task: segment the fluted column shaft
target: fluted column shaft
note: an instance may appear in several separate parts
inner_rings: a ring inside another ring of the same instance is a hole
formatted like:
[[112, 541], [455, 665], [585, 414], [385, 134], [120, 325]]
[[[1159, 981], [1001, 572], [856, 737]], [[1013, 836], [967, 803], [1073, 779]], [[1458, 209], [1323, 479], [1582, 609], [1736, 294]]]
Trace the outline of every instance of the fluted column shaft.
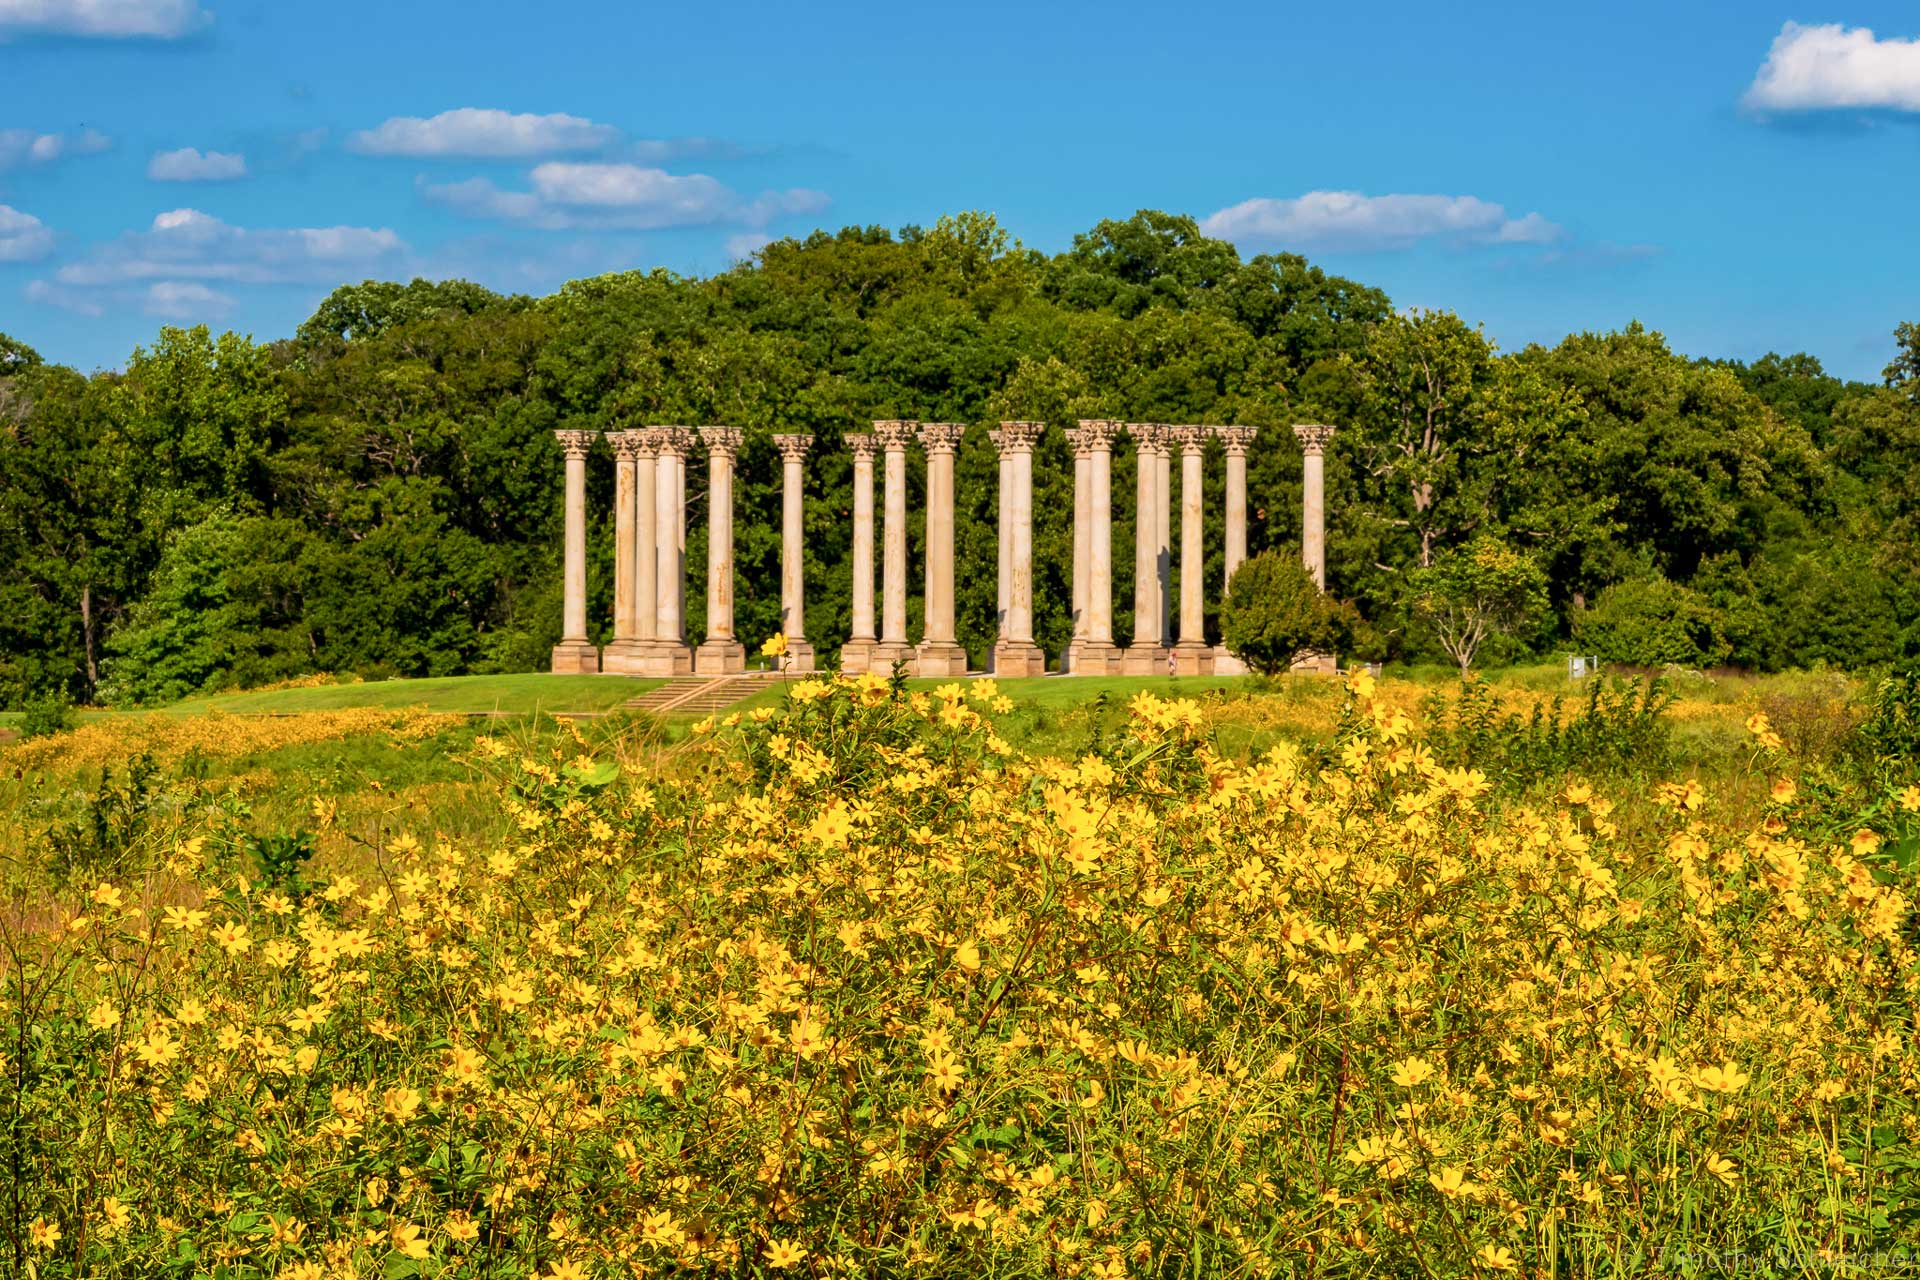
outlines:
[[1163, 648], [1172, 642], [1172, 619], [1171, 612], [1172, 588], [1171, 497], [1171, 439], [1168, 426], [1161, 426], [1156, 433], [1154, 454], [1156, 491], [1155, 495], [1156, 527], [1155, 556], [1155, 603], [1159, 632], [1159, 643]]
[[924, 636], [916, 657], [916, 673], [925, 676], [964, 675], [966, 670], [966, 654], [955, 641], [954, 586], [954, 452], [965, 430], [962, 424], [922, 423], [918, 434], [927, 458], [926, 558]]
[[704, 674], [733, 674], [745, 670], [744, 648], [735, 635], [733, 520], [733, 480], [735, 459], [744, 434], [738, 427], [705, 426], [698, 432], [708, 448], [709, 472], [708, 518], [707, 635], [693, 656], [695, 671]]
[[995, 673], [1011, 677], [1042, 675], [1046, 669], [1045, 655], [1033, 641], [1033, 611], [1032, 484], [1034, 447], [1044, 434], [1045, 423], [1035, 421], [1002, 422], [996, 437], [1004, 483], [1002, 503], [1003, 541], [1007, 548], [1006, 601], [1000, 637], [994, 648]]
[[681, 471], [686, 444], [680, 427], [668, 427], [657, 430], [659, 449], [656, 468], [655, 503], [656, 600], [657, 640], [666, 647], [683, 648], [685, 644], [682, 607], [684, 596], [684, 494]]
[[1074, 509], [1072, 603], [1072, 635], [1075, 640], [1084, 639], [1088, 633], [1088, 602], [1090, 563], [1092, 450], [1081, 430], [1077, 428], [1069, 434], [1074, 451]]
[[657, 550], [657, 488], [659, 433], [654, 429], [635, 431], [635, 504], [633, 537], [631, 594], [634, 602], [634, 641], [651, 643], [658, 635], [657, 583], [658, 579]]
[[633, 591], [633, 567], [635, 548], [637, 431], [620, 431], [607, 434], [615, 453], [615, 567], [613, 631], [615, 643], [631, 641], [636, 628], [636, 603]]
[[805, 458], [815, 438], [805, 434], [786, 434], [772, 437], [783, 459], [782, 516], [782, 628], [786, 638], [786, 662], [790, 670], [805, 671], [813, 669], [813, 651], [805, 636], [804, 554], [805, 540], [803, 496]]
[[851, 635], [842, 652], [842, 670], [855, 674], [868, 670], [870, 652], [876, 640], [874, 602], [874, 462], [878, 441], [871, 434], [849, 434], [845, 439], [853, 458], [853, 513], [851, 611]]
[[563, 637], [552, 653], [552, 669], [557, 672], [599, 671], [599, 654], [588, 638], [586, 597], [587, 587], [586, 548], [587, 541], [586, 480], [586, 459], [597, 432], [564, 430], [554, 432], [564, 453], [563, 560]]
[[870, 669], [879, 672], [890, 672], [893, 664], [909, 656], [912, 651], [907, 640], [907, 575], [906, 450], [917, 424], [906, 420], [875, 421], [874, 436], [884, 454], [884, 504], [881, 637], [873, 652]]
[[1324, 591], [1326, 574], [1324, 466], [1324, 451], [1336, 433], [1333, 427], [1322, 425], [1297, 425], [1293, 429], [1303, 449], [1303, 525], [1302, 548], [1303, 563]]
[[1176, 429], [1174, 435], [1181, 451], [1181, 516], [1180, 543], [1181, 563], [1179, 631], [1176, 649], [1176, 670], [1181, 674], [1208, 674], [1211, 670], [1211, 653], [1204, 641], [1203, 449], [1207, 433], [1202, 427], [1185, 426]]
[[996, 542], [997, 564], [996, 640], [1004, 640], [1008, 635], [1012, 564], [1011, 525], [1012, 495], [1012, 460], [1004, 445], [1004, 432], [996, 429], [988, 432], [989, 440], [998, 453], [998, 485], [996, 495], [998, 525]]
[[1092, 425], [1089, 466], [1090, 484], [1087, 631], [1087, 641], [1109, 651], [1113, 646], [1112, 619], [1112, 557], [1111, 442], [1115, 423], [1100, 422]]
[[1159, 557], [1158, 545], [1159, 515], [1157, 510], [1158, 488], [1158, 468], [1155, 456], [1157, 429], [1153, 424], [1128, 424], [1136, 445], [1136, 547], [1133, 645], [1151, 649], [1159, 644], [1161, 631], [1158, 594]]

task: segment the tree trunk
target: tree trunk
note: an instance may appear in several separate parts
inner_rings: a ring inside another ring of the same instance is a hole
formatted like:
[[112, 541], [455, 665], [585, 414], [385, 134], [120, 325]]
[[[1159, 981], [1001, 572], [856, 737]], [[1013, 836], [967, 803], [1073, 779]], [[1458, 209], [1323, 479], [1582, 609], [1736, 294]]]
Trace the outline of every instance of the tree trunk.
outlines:
[[83, 586], [80, 609], [82, 621], [86, 671], [86, 700], [89, 705], [94, 702], [98, 681], [95, 639], [95, 630], [91, 604], [91, 585]]

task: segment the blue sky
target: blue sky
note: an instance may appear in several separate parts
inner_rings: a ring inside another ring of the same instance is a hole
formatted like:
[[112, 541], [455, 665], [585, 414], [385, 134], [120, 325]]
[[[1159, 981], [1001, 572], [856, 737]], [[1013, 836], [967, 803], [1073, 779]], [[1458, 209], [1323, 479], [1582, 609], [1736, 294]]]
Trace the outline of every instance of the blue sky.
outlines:
[[336, 282], [459, 275], [502, 289], [544, 292], [571, 277], [633, 266], [713, 272], [766, 238], [823, 225], [928, 223], [944, 212], [988, 208], [1024, 243], [1054, 252], [1096, 221], [1146, 207], [1189, 212], [1249, 253], [1282, 247], [1389, 291], [1399, 305], [1454, 308], [1508, 348], [1640, 319], [1689, 354], [1743, 357], [1806, 349], [1842, 376], [1878, 378], [1896, 322], [1920, 317], [1920, 6], [1848, 0], [1825, 12], [1747, 2], [1612, 6], [1244, 3], [910, 6], [761, 4], [260, 3], [254, 0], [0, 0], [0, 329], [80, 367], [117, 366], [161, 324], [205, 322], [270, 338], [289, 334]]

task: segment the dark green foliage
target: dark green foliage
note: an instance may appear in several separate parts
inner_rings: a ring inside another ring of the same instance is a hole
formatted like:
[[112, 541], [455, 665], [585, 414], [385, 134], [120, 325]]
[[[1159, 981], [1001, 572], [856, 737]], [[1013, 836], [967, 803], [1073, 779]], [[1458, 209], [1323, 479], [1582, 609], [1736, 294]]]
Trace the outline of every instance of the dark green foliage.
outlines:
[[[93, 793], [81, 796], [75, 812], [54, 817], [44, 829], [40, 843], [46, 853], [46, 863], [58, 888], [71, 883], [121, 878], [139, 869], [147, 853], [142, 844], [152, 822], [154, 808], [167, 792], [162, 772], [149, 755], [142, 753], [128, 762], [122, 775], [103, 767]], [[57, 798], [41, 798], [48, 807], [63, 807]]]
[[[966, 422], [957, 468], [958, 637], [979, 661], [995, 637], [997, 465], [984, 429], [1004, 417], [1048, 422], [1035, 458], [1035, 639], [1057, 652], [1071, 633], [1072, 460], [1061, 430], [1082, 417], [1249, 424], [1262, 430], [1248, 457], [1249, 553], [1298, 544], [1301, 459], [1290, 425], [1321, 421], [1341, 428], [1326, 457], [1330, 593], [1355, 603], [1383, 658], [1429, 660], [1441, 646], [1417, 614], [1414, 575], [1481, 537], [1499, 537], [1546, 573], [1548, 605], [1487, 653], [1501, 659], [1560, 647], [1612, 584], [1661, 577], [1687, 595], [1680, 660], [1773, 667], [1910, 661], [1920, 650], [1920, 329], [1902, 326], [1884, 387], [1839, 383], [1808, 356], [1767, 357], [1748, 365], [1688, 360], [1640, 325], [1505, 354], [1452, 312], [1397, 313], [1384, 293], [1284, 253], [1244, 259], [1185, 215], [1147, 211], [1099, 223], [1057, 256], [1023, 248], [987, 214], [945, 216], [930, 227], [853, 227], [770, 243], [749, 263], [704, 280], [639, 270], [574, 281], [545, 299], [503, 296], [462, 280], [344, 284], [285, 342], [165, 328], [120, 371], [81, 376], [0, 335], [0, 708], [57, 688], [77, 702], [156, 700], [319, 670], [408, 676], [537, 669], [560, 627], [560, 427], [608, 431], [651, 422], [726, 423], [745, 428], [735, 484], [736, 625], [750, 646], [778, 628], [780, 471], [772, 433], [815, 435], [805, 471], [807, 632], [827, 663], [849, 629], [851, 466], [841, 438], [880, 417]], [[611, 610], [612, 456], [602, 445], [590, 463], [590, 618], [603, 643]], [[1114, 457], [1115, 633], [1131, 631], [1134, 447], [1123, 438]], [[687, 631], [703, 632], [706, 471], [699, 457], [689, 469]], [[1224, 545], [1218, 445], [1208, 445], [1204, 537], [1207, 596], [1218, 597]], [[909, 558], [924, 554], [918, 460], [909, 470]]]
[[1427, 742], [1440, 763], [1453, 767], [1477, 766], [1499, 785], [1515, 789], [1572, 776], [1587, 778], [1658, 775], [1670, 762], [1673, 730], [1664, 713], [1676, 697], [1664, 676], [1637, 681], [1595, 677], [1570, 712], [1562, 698], [1535, 704], [1526, 714], [1505, 708], [1501, 696], [1489, 682], [1468, 674], [1454, 697], [1435, 692], [1423, 702]]
[[26, 739], [48, 736], [66, 731], [72, 726], [72, 709], [64, 690], [56, 690], [28, 699], [25, 704], [20, 724], [20, 735]]
[[1255, 671], [1269, 676], [1287, 671], [1296, 659], [1309, 652], [1337, 653], [1350, 638], [1354, 621], [1350, 610], [1322, 591], [1297, 554], [1273, 551], [1251, 557], [1237, 568], [1220, 611], [1222, 638], [1228, 649]]
[[312, 831], [302, 829], [292, 832], [277, 832], [266, 834], [242, 833], [240, 842], [264, 889], [281, 893], [298, 902], [314, 888], [303, 879], [302, 868], [316, 853], [316, 837]]
[[1673, 665], [1699, 669], [1719, 665], [1731, 654], [1724, 615], [1699, 593], [1658, 576], [1626, 580], [1604, 589], [1593, 606], [1575, 616], [1573, 626], [1575, 642], [1608, 662], [1654, 667]]

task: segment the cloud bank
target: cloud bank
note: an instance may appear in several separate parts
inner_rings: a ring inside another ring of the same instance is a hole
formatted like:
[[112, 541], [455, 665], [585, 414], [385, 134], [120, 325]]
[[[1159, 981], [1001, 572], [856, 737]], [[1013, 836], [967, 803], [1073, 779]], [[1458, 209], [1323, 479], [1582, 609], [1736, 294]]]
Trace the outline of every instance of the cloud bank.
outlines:
[[1920, 39], [1877, 38], [1869, 27], [1847, 28], [1839, 24], [1803, 25], [1790, 21], [1784, 24], [1742, 102], [1757, 112], [1796, 112], [1841, 109], [1920, 111]]
[[368, 155], [421, 157], [511, 158], [599, 150], [618, 141], [618, 129], [568, 114], [515, 114], [500, 110], [468, 107], [450, 110], [428, 118], [392, 117], [373, 129], [352, 133], [347, 142], [349, 149]]
[[763, 193], [749, 200], [707, 174], [676, 175], [657, 168], [621, 163], [548, 162], [535, 167], [529, 175], [530, 191], [504, 190], [483, 177], [450, 184], [422, 184], [423, 196], [469, 217], [499, 219], [548, 230], [593, 229], [647, 230], [728, 223], [758, 227], [787, 214], [818, 212], [829, 203], [822, 193], [805, 189]]
[[1564, 230], [1536, 212], [1512, 219], [1502, 205], [1470, 196], [1407, 194], [1368, 195], [1349, 191], [1313, 191], [1295, 198], [1253, 198], [1211, 214], [1201, 223], [1204, 233], [1245, 246], [1358, 251], [1403, 249], [1433, 238], [1460, 244], [1546, 244], [1562, 238]]
[[37, 133], [31, 129], [0, 129], [0, 172], [19, 165], [39, 165], [51, 163], [69, 155], [91, 154], [106, 150], [112, 141], [104, 134], [89, 128], [74, 134], [52, 133]]
[[211, 151], [204, 153], [189, 147], [154, 154], [147, 168], [147, 177], [152, 180], [184, 182], [233, 180], [244, 177], [247, 172], [245, 158], [242, 154]]
[[4, 204], [0, 204], [0, 262], [15, 262], [34, 261], [44, 257], [52, 250], [54, 238], [52, 231], [36, 217]]
[[11, 34], [38, 34], [98, 38], [133, 38], [174, 39], [187, 35], [211, 21], [211, 15], [194, 0], [0, 0], [0, 40]]

